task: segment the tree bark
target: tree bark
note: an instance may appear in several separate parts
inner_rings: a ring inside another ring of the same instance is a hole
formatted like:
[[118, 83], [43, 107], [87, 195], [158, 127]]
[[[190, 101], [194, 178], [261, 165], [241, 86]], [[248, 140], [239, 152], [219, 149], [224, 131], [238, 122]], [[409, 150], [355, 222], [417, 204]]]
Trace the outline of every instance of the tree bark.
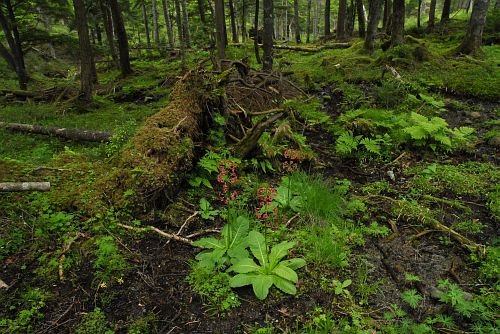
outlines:
[[141, 3], [142, 12], [144, 29], [145, 31], [147, 46], [148, 47], [147, 51], [148, 57], [151, 57], [152, 56], [151, 51], [151, 42], [149, 26], [148, 19], [147, 10], [145, 4], [145, 0], [142, 0]]
[[216, 37], [216, 41], [218, 56], [219, 64], [222, 59], [225, 59], [225, 52], [224, 29], [224, 0], [215, 0], [215, 9]]
[[174, 0], [176, 16], [176, 24], [178, 32], [178, 36], [180, 48], [181, 66], [185, 68], [185, 53], [186, 45], [185, 36], [183, 32], [183, 28], [181, 14], [181, 9], [180, 0]]
[[356, 14], [355, 0], [350, 0], [350, 4], [347, 8], [347, 14], [348, 12], [347, 18], [346, 29], [346, 33], [347, 37], [351, 37], [353, 35], [354, 29], [355, 24]]
[[238, 33], [236, 27], [236, 22], [234, 6], [233, 0], [229, 0], [228, 3], [230, 15], [230, 20], [232, 36], [232, 42], [235, 43], [239, 43]]
[[392, 11], [393, 3], [392, 5], [392, 0], [384, 0], [384, 7], [382, 23], [382, 31], [387, 32], [387, 31], [391, 32]]
[[153, 24], [153, 34], [156, 46], [158, 47], [161, 43], [160, 41], [159, 26], [158, 11], [157, 0], [152, 0], [152, 4]]
[[448, 21], [449, 21], [450, 12], [451, 4], [451, 0], [444, 0], [442, 11], [440, 24], [444, 24]]
[[300, 24], [299, 9], [299, 5], [298, 0], [294, 0], [294, 15], [295, 35], [295, 39], [296, 43], [301, 43], [301, 33]]
[[37, 125], [14, 123], [8, 123], [0, 122], [0, 126], [8, 130], [18, 132], [22, 132], [46, 135], [52, 135], [64, 138], [78, 141], [97, 142], [105, 142], [110, 140], [112, 134], [109, 132], [94, 131], [51, 127], [44, 127]]
[[260, 56], [259, 47], [259, 26], [260, 0], [255, 0], [255, 6], [254, 27], [254, 50], [256, 58], [257, 63], [261, 63], [262, 61]]
[[247, 34], [247, 26], [246, 28], [248, 11], [247, 4], [247, 0], [242, 0], [242, 4], [241, 21], [241, 26], [242, 42], [246, 42], [248, 37]]
[[79, 40], [80, 64], [81, 69], [80, 82], [81, 82], [79, 99], [83, 102], [88, 103], [92, 103], [93, 74], [92, 66], [93, 60], [88, 28], [85, 4], [84, 4], [83, 0], [73, 0], [75, 15], [75, 19], [78, 32]]
[[359, 35], [360, 39], [365, 37], [366, 29], [366, 18], [365, 13], [363, 0], [356, 0], [357, 13], [358, 17], [358, 23]]
[[264, 0], [263, 5], [264, 3], [264, 13], [263, 17], [264, 21], [263, 44], [263, 70], [271, 73], [273, 66], [273, 7], [272, 0]]
[[418, 0], [418, 5], [417, 22], [417, 28], [420, 28], [421, 26], [421, 16], [422, 4], [422, 0]]
[[121, 10], [117, 1], [118, 0], [108, 0], [112, 16], [115, 33], [117, 38], [120, 60], [120, 68], [122, 76], [125, 77], [132, 73], [130, 62], [129, 50], [128, 39], [122, 16]]
[[339, 40], [345, 40], [346, 38], [346, 26], [347, 4], [347, 0], [339, 0], [338, 15], [336, 31], [336, 39]]
[[459, 48], [459, 52], [465, 54], [471, 55], [475, 53], [480, 50], [482, 39], [483, 30], [485, 25], [487, 14], [488, 12], [489, 0], [474, 0], [471, 16], [466, 34]]
[[183, 26], [183, 32], [185, 43], [186, 48], [191, 48], [191, 39], [189, 26], [189, 22], [187, 8], [186, 0], [182, 0], [182, 6]]
[[50, 191], [50, 182], [9, 182], [5, 183], [0, 183], [0, 192], [28, 192], [37, 191], [46, 192]]
[[325, 37], [331, 35], [330, 22], [330, 0], [325, 0], [324, 19], [325, 20], [324, 25], [324, 33]]
[[436, 4], [436, 0], [431, 0], [430, 4], [429, 15], [428, 25], [427, 28], [429, 32], [432, 32], [434, 30], [435, 24], [435, 16]]
[[106, 36], [107, 42], [112, 59], [115, 66], [118, 66], [118, 56], [116, 50], [114, 41], [113, 26], [112, 20], [111, 13], [109, 9], [106, 5], [104, 0], [100, 0], [99, 3], [102, 16], [103, 20], [103, 24]]
[[162, 4], [163, 12], [168, 39], [168, 42], [171, 49], [175, 48], [174, 42], [171, 19], [168, 6], [168, 0], [162, 0]]
[[405, 12], [405, 0], [393, 0], [393, 12], [391, 26], [391, 46], [395, 46], [403, 44], [404, 34]]
[[307, 12], [306, 31], [306, 43], [310, 43], [311, 25], [311, 4], [312, 0], [307, 0]]
[[377, 33], [378, 25], [380, 19], [382, 7], [382, 0], [370, 0], [369, 5], [369, 11], [367, 29], [364, 46], [366, 50], [371, 54], [374, 52], [374, 44]]

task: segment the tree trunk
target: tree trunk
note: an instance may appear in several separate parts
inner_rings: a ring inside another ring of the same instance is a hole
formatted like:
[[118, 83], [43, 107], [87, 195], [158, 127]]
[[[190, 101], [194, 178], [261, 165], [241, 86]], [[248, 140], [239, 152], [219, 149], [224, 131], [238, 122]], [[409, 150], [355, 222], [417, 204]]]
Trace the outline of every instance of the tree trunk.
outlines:
[[[25, 66], [24, 55], [22, 48], [20, 36], [18, 29], [17, 21], [15, 17], [12, 5], [10, 0], [6, 0], [4, 1], [7, 12], [5, 16], [2, 8], [0, 5], [0, 22], [10, 49], [10, 53], [0, 42], [0, 54], [4, 57], [7, 62], [15, 71], [17, 75], [20, 89], [25, 90], [27, 89], [27, 85], [28, 79]], [[0, 4], [2, 4], [1, 0]]]
[[247, 29], [246, 25], [247, 17], [248, 13], [246, 12], [248, 11], [247, 4], [247, 0], [242, 0], [242, 4], [241, 21], [241, 26], [242, 42], [246, 42], [248, 37], [247, 34]]
[[145, 4], [145, 0], [142, 0], [141, 3], [142, 12], [144, 28], [146, 37], [147, 47], [148, 47], [147, 51], [148, 57], [151, 57], [152, 56], [151, 51], [151, 43], [149, 27], [148, 18], [147, 12]]
[[183, 26], [183, 36], [184, 34], [186, 48], [191, 48], [191, 39], [189, 27], [189, 23], [188, 16], [186, 0], [182, 0], [182, 6]]
[[307, 11], [306, 30], [306, 43], [310, 43], [311, 25], [311, 0], [307, 0]]
[[0, 183], [0, 192], [28, 192], [37, 191], [46, 192], [50, 191], [50, 182], [9, 182], [5, 183]]
[[392, 0], [384, 0], [384, 8], [382, 22], [382, 31], [385, 32], [391, 32], [392, 13], [392, 9], [393, 5]]
[[325, 20], [324, 25], [324, 33], [325, 37], [331, 35], [330, 22], [330, 0], [325, 0], [324, 19]]
[[92, 67], [92, 51], [89, 36], [85, 4], [84, 4], [83, 0], [73, 0], [75, 15], [75, 20], [78, 32], [81, 73], [80, 77], [81, 85], [79, 98], [82, 102], [91, 103], [92, 101], [93, 72]]
[[489, 0], [474, 0], [471, 16], [466, 34], [458, 50], [461, 53], [471, 55], [476, 53], [480, 48], [482, 41], [482, 36], [485, 23], [488, 12]]
[[168, 6], [168, 0], [162, 0], [162, 6], [165, 24], [167, 32], [169, 46], [172, 50], [175, 47], [174, 42], [171, 19]]
[[121, 12], [121, 10], [117, 1], [118, 0], [108, 0], [112, 16], [113, 24], [115, 33], [117, 38], [120, 59], [120, 68], [122, 76], [125, 77], [132, 73], [130, 62], [128, 39]]
[[338, 15], [336, 31], [336, 39], [339, 40], [345, 40], [346, 38], [346, 26], [347, 4], [347, 0], [339, 0]]
[[378, 25], [380, 19], [382, 7], [382, 0], [369, 0], [369, 11], [367, 29], [364, 46], [366, 50], [371, 54], [374, 52], [374, 44], [377, 33]]
[[261, 63], [262, 61], [260, 57], [259, 46], [259, 35], [260, 37], [259, 30], [259, 24], [260, 0], [255, 0], [255, 6], [254, 27], [254, 50], [256, 58], [257, 63]]
[[422, 4], [422, 0], [418, 0], [418, 5], [417, 22], [417, 28], [420, 28], [421, 26], [421, 16]]
[[238, 35], [236, 27], [236, 22], [234, 6], [233, 0], [229, 0], [228, 2], [230, 15], [230, 20], [232, 36], [232, 42], [235, 43], [239, 43]]
[[295, 35], [295, 40], [297, 44], [301, 43], [301, 35], [300, 24], [299, 9], [299, 5], [298, 0], [294, 0], [294, 15]]
[[266, 71], [271, 72], [273, 67], [273, 7], [272, 0], [264, 0], [263, 5], [264, 3], [264, 13], [263, 18], [264, 22], [263, 43], [263, 70]]
[[101, 27], [99, 23], [96, 23], [95, 28], [96, 36], [98, 45], [101, 46], [102, 46], [102, 31]]
[[219, 63], [223, 59], [225, 59], [225, 52], [224, 29], [224, 0], [215, 0], [215, 12], [216, 34], [216, 41]]
[[46, 135], [52, 135], [64, 138], [78, 141], [97, 142], [105, 142], [110, 140], [112, 134], [109, 132], [105, 132], [86, 130], [70, 129], [64, 128], [48, 127], [44, 127], [37, 125], [14, 123], [8, 123], [0, 122], [0, 127], [4, 128], [11, 131], [19, 132], [23, 132]]
[[156, 46], [158, 47], [161, 44], [160, 39], [159, 30], [159, 26], [158, 11], [157, 0], [152, 0], [152, 4], [153, 24], [153, 34]]
[[428, 25], [427, 28], [429, 32], [432, 32], [434, 30], [435, 24], [435, 16], [436, 4], [436, 0], [431, 0], [430, 4], [429, 15]]
[[391, 46], [395, 46], [399, 45], [403, 43], [404, 35], [405, 11], [405, 0], [393, 0], [393, 12], [391, 26]]
[[444, 24], [448, 21], [449, 21], [450, 12], [451, 4], [451, 0], [444, 0], [442, 12], [440, 24]]
[[206, 18], [204, 0], [197, 0], [199, 14], [200, 16], [200, 20], [202, 24], [202, 28], [205, 34], [209, 39], [209, 45], [213, 46], [213, 35], [214, 34], [209, 31], [208, 24]]
[[360, 39], [365, 37], [366, 27], [366, 18], [365, 13], [363, 0], [356, 0], [357, 13], [358, 17], [358, 23], [359, 35]]

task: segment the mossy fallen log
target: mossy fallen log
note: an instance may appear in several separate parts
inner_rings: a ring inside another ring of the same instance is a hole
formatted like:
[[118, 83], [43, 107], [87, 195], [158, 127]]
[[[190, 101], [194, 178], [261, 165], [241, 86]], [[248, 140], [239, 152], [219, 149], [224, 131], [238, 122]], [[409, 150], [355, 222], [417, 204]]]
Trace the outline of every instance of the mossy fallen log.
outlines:
[[99, 142], [105, 142], [110, 140], [112, 134], [110, 132], [106, 132], [87, 130], [71, 129], [65, 128], [49, 127], [45, 127], [38, 125], [15, 123], [10, 123], [0, 122], [0, 126], [11, 131], [47, 135], [52, 135], [64, 138], [78, 141]]
[[4, 183], [0, 183], [0, 192], [29, 192], [38, 191], [45, 192], [50, 191], [50, 182], [8, 182]]

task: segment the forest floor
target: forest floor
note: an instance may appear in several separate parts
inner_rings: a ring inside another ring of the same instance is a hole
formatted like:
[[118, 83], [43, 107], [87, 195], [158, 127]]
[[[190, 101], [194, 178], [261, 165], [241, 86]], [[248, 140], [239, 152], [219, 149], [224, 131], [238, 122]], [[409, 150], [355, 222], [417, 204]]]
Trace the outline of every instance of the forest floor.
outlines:
[[[437, 34], [431, 38], [409, 39], [406, 45], [370, 56], [360, 53], [362, 41], [354, 40], [351, 49], [306, 53], [285, 50], [276, 54], [276, 64], [286, 59], [291, 80], [306, 93], [279, 102], [289, 110], [289, 117], [277, 125], [260, 144], [260, 153], [248, 159], [235, 159], [224, 147], [225, 122], [220, 122], [197, 150], [197, 161], [186, 181], [179, 187], [177, 196], [152, 209], [135, 211], [126, 203], [120, 207], [107, 206], [94, 211], [95, 198], [87, 198], [86, 187], [92, 187], [107, 173], [106, 168], [115, 168], [116, 157], [127, 148], [127, 142], [149, 117], [168, 105], [172, 86], [181, 76], [178, 59], [134, 62], [134, 76], [122, 80], [114, 69], [99, 68], [100, 82], [92, 106], [78, 106], [72, 101], [19, 101], [8, 95], [0, 99], [0, 121], [94, 130], [110, 130], [115, 134], [109, 143], [80, 143], [47, 136], [17, 133], [0, 129], [0, 182], [29, 181], [51, 181], [50, 193], [0, 193], [0, 279], [6, 286], [0, 286], [0, 333], [470, 333], [495, 333], [499, 332], [500, 213], [499, 158], [500, 134], [500, 48], [496, 45], [486, 46], [480, 59], [451, 55], [459, 37]], [[139, 228], [149, 226], [185, 236], [208, 229], [220, 229], [230, 221], [233, 213], [249, 218], [251, 227], [264, 234], [269, 245], [293, 240], [292, 257], [304, 258], [307, 265], [297, 270], [296, 294], [290, 295], [272, 287], [266, 299], [258, 300], [250, 286], [230, 289], [228, 283], [232, 275], [224, 264], [215, 271], [197, 264], [195, 258], [201, 249], [166, 238], [153, 231], [139, 232], [122, 229], [123, 224]], [[216, 174], [209, 166], [234, 167], [239, 180], [229, 187], [239, 193], [235, 209], [219, 201]], [[44, 64], [34, 79], [35, 91], [59, 85], [76, 90], [77, 82], [70, 76], [55, 76], [65, 64]], [[238, 45], [229, 48], [230, 59], [240, 59], [252, 52], [252, 45]], [[263, 211], [258, 189], [279, 193], [268, 201], [276, 211]], [[190, 55], [187, 62], [193, 65], [209, 56], [202, 51]], [[133, 191], [123, 197], [133, 200]]]

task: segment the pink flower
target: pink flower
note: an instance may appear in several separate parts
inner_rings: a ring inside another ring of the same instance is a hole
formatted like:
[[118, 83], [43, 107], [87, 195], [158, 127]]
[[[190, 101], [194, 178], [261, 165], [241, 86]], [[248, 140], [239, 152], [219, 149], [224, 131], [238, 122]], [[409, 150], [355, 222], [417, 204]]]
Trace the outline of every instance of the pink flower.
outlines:
[[268, 214], [266, 213], [261, 216], [265, 219], [269, 218], [268, 217]]

